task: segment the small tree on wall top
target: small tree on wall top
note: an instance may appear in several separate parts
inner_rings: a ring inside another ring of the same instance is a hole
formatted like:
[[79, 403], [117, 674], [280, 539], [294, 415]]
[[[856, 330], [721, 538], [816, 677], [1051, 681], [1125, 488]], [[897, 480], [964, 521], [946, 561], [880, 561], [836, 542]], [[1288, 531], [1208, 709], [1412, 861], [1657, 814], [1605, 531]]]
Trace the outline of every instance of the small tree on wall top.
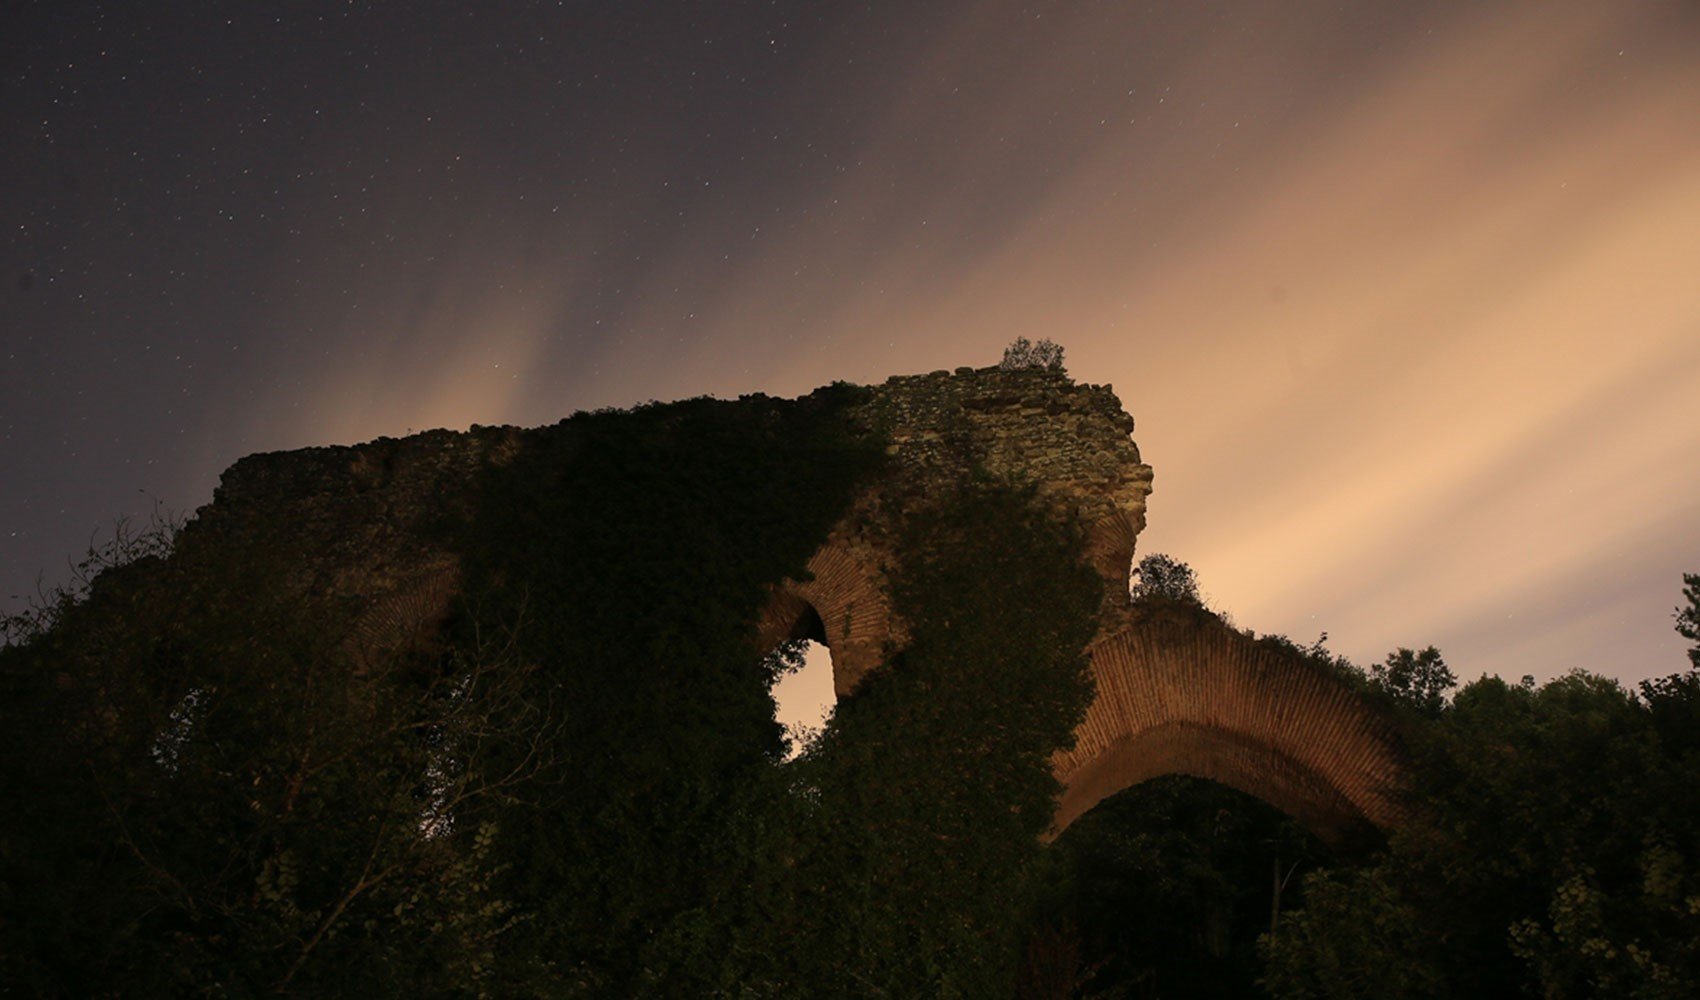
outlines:
[[1047, 338], [1034, 342], [1024, 337], [1018, 337], [1006, 348], [999, 367], [1003, 370], [1041, 369], [1063, 371], [1063, 347]]
[[1676, 630], [1682, 636], [1697, 643], [1687, 654], [1694, 668], [1700, 671], [1700, 574], [1684, 574], [1684, 595], [1688, 602], [1686, 609], [1680, 607], [1675, 610]]
[[1134, 600], [1161, 598], [1202, 606], [1195, 572], [1188, 564], [1163, 553], [1153, 553], [1140, 560], [1135, 569], [1131, 595]]

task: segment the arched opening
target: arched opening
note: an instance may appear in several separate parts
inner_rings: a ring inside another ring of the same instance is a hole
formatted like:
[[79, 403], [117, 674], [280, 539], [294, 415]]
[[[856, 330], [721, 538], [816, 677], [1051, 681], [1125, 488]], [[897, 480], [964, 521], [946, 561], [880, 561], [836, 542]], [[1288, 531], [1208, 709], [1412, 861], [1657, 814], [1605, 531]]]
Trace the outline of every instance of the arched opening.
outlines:
[[1209, 781], [1249, 796], [1293, 818], [1318, 838], [1335, 845], [1369, 836], [1374, 830], [1360, 811], [1321, 774], [1292, 757], [1243, 734], [1209, 725], [1171, 722], [1117, 738], [1070, 777], [1058, 807], [1057, 828], [1061, 832], [1104, 801], [1147, 782], [1179, 775]]
[[800, 663], [777, 676], [770, 690], [775, 706], [775, 719], [785, 730], [787, 743], [786, 760], [793, 759], [824, 728], [836, 704], [831, 656], [826, 646], [817, 640], [795, 640], [801, 644]]
[[767, 656], [770, 681], [769, 695], [773, 699], [775, 720], [784, 730], [786, 746], [784, 760], [794, 759], [824, 727], [836, 704], [833, 658], [826, 642], [826, 627], [818, 611], [806, 601], [795, 600], [788, 616], [793, 620], [783, 637]]
[[1174, 773], [1210, 780], [1252, 795], [1296, 818], [1323, 840], [1356, 842], [1363, 834], [1399, 825], [1405, 810], [1401, 790], [1406, 761], [1391, 720], [1362, 697], [1345, 676], [1290, 645], [1257, 640], [1237, 632], [1204, 611], [1176, 605], [1139, 609], [1128, 625], [1094, 643], [1089, 652], [1096, 692], [1073, 746], [1055, 755], [1055, 771], [1063, 786], [1054, 829], [1059, 833], [1100, 801], [1137, 784]]
[[893, 619], [880, 568], [864, 550], [831, 540], [810, 557], [805, 580], [786, 580], [774, 588], [753, 623], [753, 637], [758, 648], [766, 650], [790, 638], [807, 638], [831, 648], [835, 691], [841, 696], [851, 693], [863, 676], [883, 663], [886, 651], [895, 638], [891, 631]]
[[1091, 995], [1231, 997], [1253, 995], [1262, 968], [1257, 955], [1257, 936], [1268, 933], [1279, 914], [1301, 907], [1303, 877], [1334, 860], [1334, 849], [1288, 813], [1253, 795], [1204, 778], [1172, 774], [1137, 783], [1101, 800], [1052, 843], [1047, 853], [1049, 874], [1029, 933], [1027, 963], [1034, 980], [1075, 984]]

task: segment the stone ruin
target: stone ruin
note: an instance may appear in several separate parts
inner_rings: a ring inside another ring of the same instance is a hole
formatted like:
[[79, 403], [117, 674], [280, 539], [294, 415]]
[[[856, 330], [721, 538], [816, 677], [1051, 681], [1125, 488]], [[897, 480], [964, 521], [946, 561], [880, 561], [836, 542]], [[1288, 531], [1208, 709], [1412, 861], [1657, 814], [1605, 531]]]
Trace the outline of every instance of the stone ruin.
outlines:
[[[789, 638], [815, 638], [831, 650], [836, 693], [845, 697], [904, 640], [901, 611], [890, 606], [884, 577], [897, 541], [888, 519], [864, 515], [896, 496], [925, 493], [978, 466], [992, 474], [1034, 484], [1042, 501], [1077, 515], [1086, 529], [1086, 558], [1106, 583], [1099, 633], [1087, 649], [1097, 693], [1071, 747], [1056, 754], [1052, 763], [1063, 788], [1056, 816], [1057, 832], [1102, 799], [1139, 782], [1167, 774], [1190, 774], [1242, 790], [1288, 812], [1327, 840], [1400, 823], [1403, 759], [1391, 722], [1332, 671], [1297, 654], [1254, 641], [1203, 611], [1135, 605], [1129, 598], [1129, 572], [1154, 478], [1131, 437], [1134, 424], [1109, 386], [1076, 384], [1058, 370], [960, 369], [889, 379], [871, 390], [860, 417], [889, 430], [889, 469], [824, 537], [808, 563], [811, 579], [777, 585], [757, 618], [750, 641], [764, 651]], [[306, 557], [291, 565], [285, 588], [361, 608], [351, 642], [359, 655], [375, 656], [433, 639], [461, 592], [460, 563], [428, 530], [446, 516], [472, 516], [474, 479], [485, 464], [507, 462], [523, 445], [519, 429], [476, 427], [467, 432], [434, 431], [347, 447], [316, 448], [246, 457], [227, 470], [212, 502], [185, 531], [183, 543], [239, 551], [285, 529]]]

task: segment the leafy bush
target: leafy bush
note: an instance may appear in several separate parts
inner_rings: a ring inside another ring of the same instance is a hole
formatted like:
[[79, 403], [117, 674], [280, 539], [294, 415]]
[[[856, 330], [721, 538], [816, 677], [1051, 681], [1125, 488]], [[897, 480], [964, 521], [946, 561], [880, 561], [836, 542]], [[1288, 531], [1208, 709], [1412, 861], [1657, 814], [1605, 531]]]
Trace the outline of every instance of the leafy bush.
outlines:
[[1064, 348], [1049, 339], [1044, 339], [1034, 342], [1024, 337], [1019, 337], [1005, 349], [999, 368], [1005, 370], [1040, 369], [1062, 371]]
[[1278, 933], [1265, 941], [1267, 988], [1279, 997], [1417, 996], [1617, 996], [1662, 1000], [1691, 996], [1700, 980], [1700, 751], [1700, 686], [1691, 672], [1643, 683], [1637, 695], [1608, 678], [1575, 671], [1542, 686], [1487, 677], [1464, 687], [1448, 705], [1440, 696], [1452, 679], [1437, 655], [1400, 650], [1377, 673], [1379, 682], [1420, 712], [1407, 717], [1416, 781], [1412, 821], [1392, 837], [1388, 853], [1366, 865], [1317, 874], [1306, 887], [1306, 907], [1283, 917]]
[[1131, 596], [1135, 600], [1165, 599], [1202, 607], [1203, 603], [1194, 570], [1186, 563], [1162, 553], [1153, 553], [1142, 558], [1135, 567], [1131, 588]]

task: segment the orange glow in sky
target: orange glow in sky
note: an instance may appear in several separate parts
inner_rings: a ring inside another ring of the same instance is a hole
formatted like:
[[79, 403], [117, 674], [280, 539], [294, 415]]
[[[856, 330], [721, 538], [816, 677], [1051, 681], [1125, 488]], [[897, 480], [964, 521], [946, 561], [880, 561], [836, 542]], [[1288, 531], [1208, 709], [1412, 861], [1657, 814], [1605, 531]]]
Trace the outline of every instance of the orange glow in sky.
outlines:
[[[459, 188], [451, 216], [425, 176], [493, 171], [472, 116], [444, 110], [371, 181], [379, 215], [402, 220], [387, 239], [317, 246], [304, 263], [314, 295], [269, 296], [264, 329], [316, 332], [312, 348], [258, 348], [270, 375], [184, 438], [195, 463], [185, 497], [242, 453], [474, 423], [544, 424], [578, 409], [704, 394], [803, 393], [822, 383], [993, 362], [1017, 335], [1060, 341], [1077, 380], [1114, 384], [1156, 477], [1141, 552], [1164, 551], [1193, 564], [1213, 604], [1243, 626], [1315, 639], [1364, 663], [1402, 646], [1439, 645], [1458, 675], [1552, 676], [1578, 666], [1633, 680], [1685, 667], [1670, 621], [1683, 572], [1700, 568], [1700, 9], [1685, 2], [1548, 3], [1063, 5], [967, 4], [904, 28], [851, 15], [791, 50], [784, 84], [748, 95], [747, 116], [701, 125], [707, 140], [623, 106], [573, 143], [562, 184], [599, 163], [611, 181], [571, 196], [490, 181]], [[329, 114], [308, 160], [334, 161], [359, 133]], [[695, 160], [687, 140], [733, 144], [711, 167]]]

